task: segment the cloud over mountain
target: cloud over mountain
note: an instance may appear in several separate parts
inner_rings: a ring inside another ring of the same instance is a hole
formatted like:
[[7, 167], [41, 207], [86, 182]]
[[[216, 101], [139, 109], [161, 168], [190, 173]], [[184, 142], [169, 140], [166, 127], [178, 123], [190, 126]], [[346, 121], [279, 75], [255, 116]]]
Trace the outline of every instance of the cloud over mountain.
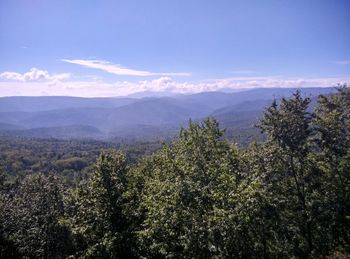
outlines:
[[[0, 82], [0, 96], [11, 96], [26, 95], [30, 96], [47, 95], [59, 95], [89, 97], [105, 97], [122, 96], [142, 92], [155, 92], [182, 93], [186, 94], [213, 91], [226, 91], [243, 89], [264, 88], [285, 88], [296, 87], [300, 88], [305, 87], [330, 87], [335, 86], [339, 83], [345, 83], [350, 84], [350, 76], [345, 77], [323, 78], [286, 78], [274, 76], [258, 77], [237, 77], [199, 81], [179, 81], [172, 78], [164, 76], [153, 80], [129, 81], [123, 81], [107, 82], [93, 79], [89, 80], [74, 80], [74, 77], [69, 80], [62, 80], [68, 78], [65, 74], [49, 75], [50, 74], [36, 72], [28, 75], [10, 72], [3, 72], [0, 77], [7, 80]], [[11, 77], [13, 82], [8, 81]]]
[[13, 72], [9, 72], [7, 71], [0, 74], [0, 78], [4, 80], [17, 81], [27, 82], [30, 81], [56, 81], [65, 80], [70, 78], [70, 74], [68, 73], [54, 74], [50, 74], [48, 71], [35, 68], [31, 68], [30, 71], [23, 73]]

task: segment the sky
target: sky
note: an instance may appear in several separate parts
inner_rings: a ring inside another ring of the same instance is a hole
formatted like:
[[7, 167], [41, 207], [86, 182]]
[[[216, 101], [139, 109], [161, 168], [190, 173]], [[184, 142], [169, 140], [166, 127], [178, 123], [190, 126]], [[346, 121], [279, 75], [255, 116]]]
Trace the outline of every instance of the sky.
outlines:
[[18, 96], [63, 95], [88, 97], [99, 96], [120, 96], [147, 91], [153, 92], [194, 93], [206, 91], [226, 91], [264, 87], [326, 87], [350, 82], [350, 0], [241, 0], [130, 0], [126, 1], [58, 0], [0, 0], [0, 96]]

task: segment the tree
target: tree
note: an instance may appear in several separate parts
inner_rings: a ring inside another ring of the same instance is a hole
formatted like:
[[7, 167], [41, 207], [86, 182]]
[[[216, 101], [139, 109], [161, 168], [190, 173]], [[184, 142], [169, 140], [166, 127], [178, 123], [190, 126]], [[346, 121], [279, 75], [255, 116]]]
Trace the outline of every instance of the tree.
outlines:
[[9, 205], [11, 191], [9, 190], [13, 187], [11, 183], [9, 183], [7, 174], [3, 170], [3, 169], [0, 163], [0, 258], [15, 258], [19, 257], [16, 245], [10, 240], [8, 228], [9, 224], [8, 220], [9, 220], [8, 216], [12, 213], [12, 209]]
[[350, 213], [350, 121], [350, 90], [345, 84], [338, 88], [338, 93], [326, 96], [320, 95], [315, 113], [315, 117], [313, 122], [316, 133], [315, 139], [316, 147], [319, 152], [315, 155], [315, 159], [323, 175], [323, 182], [320, 191], [326, 195], [322, 195], [322, 210], [323, 218], [321, 222], [324, 231], [329, 234], [324, 236], [324, 241], [319, 245], [331, 247], [328, 249], [345, 249], [346, 253], [350, 253], [350, 221], [349, 217]]
[[[241, 252], [250, 253], [237, 255], [240, 258], [283, 258], [290, 257], [293, 253], [293, 245], [290, 231], [289, 230], [290, 223], [284, 214], [289, 205], [285, 186], [284, 186], [286, 166], [285, 157], [280, 147], [272, 143], [253, 143], [246, 149], [242, 150], [241, 158], [243, 179], [237, 192], [238, 199], [236, 209], [237, 224], [242, 230], [236, 235], [238, 240], [244, 237], [243, 247], [240, 248]], [[288, 214], [294, 214], [291, 210]]]
[[147, 167], [153, 171], [147, 173], [152, 176], [147, 179], [142, 194], [141, 206], [145, 212], [145, 219], [139, 232], [141, 242], [146, 248], [148, 257], [162, 257], [205, 258], [216, 256], [222, 257], [230, 254], [229, 240], [231, 224], [227, 224], [230, 220], [230, 210], [234, 205], [234, 192], [237, 187], [238, 167], [237, 150], [229, 145], [223, 138], [223, 131], [219, 129], [218, 124], [214, 119], [208, 119], [201, 125], [190, 122], [189, 127], [181, 131], [179, 141], [170, 146], [165, 145], [162, 151], [153, 156], [153, 166]]
[[280, 211], [281, 217], [285, 217], [284, 218], [293, 246], [292, 252], [297, 256], [302, 257], [309, 257], [314, 251], [314, 239], [318, 236], [315, 232], [317, 229], [315, 219], [318, 215], [319, 205], [317, 198], [318, 194], [318, 187], [321, 180], [319, 171], [310, 158], [311, 151], [310, 146], [310, 140], [312, 131], [311, 126], [312, 115], [307, 111], [311, 99], [302, 97], [298, 90], [291, 99], [282, 99], [279, 105], [275, 102], [266, 110], [259, 126], [263, 132], [267, 134], [270, 145], [275, 145], [281, 152], [280, 156], [283, 165], [278, 167], [272, 166], [276, 168], [280, 168], [280, 172], [271, 171], [269, 178], [273, 178], [273, 174], [279, 174], [278, 179], [274, 184], [273, 192], [281, 201], [285, 201], [286, 208]]
[[125, 175], [127, 170], [125, 155], [120, 152], [103, 152], [97, 161], [94, 172], [89, 181], [75, 189], [67, 196], [66, 204], [69, 209], [66, 218], [66, 222], [71, 228], [75, 238], [76, 247], [77, 251], [76, 255], [86, 258], [124, 258], [133, 256], [128, 239], [129, 235], [127, 232], [128, 222], [126, 217], [123, 212], [126, 203], [123, 195], [126, 190], [126, 186]]
[[53, 176], [46, 177], [40, 174], [26, 177], [20, 185], [18, 190], [13, 197], [8, 199], [6, 227], [9, 238], [17, 247], [19, 253], [23, 256], [31, 258], [52, 258], [63, 257], [68, 254], [69, 240], [69, 233], [66, 227], [60, 225], [60, 219], [63, 215], [64, 209], [62, 195], [58, 179]]

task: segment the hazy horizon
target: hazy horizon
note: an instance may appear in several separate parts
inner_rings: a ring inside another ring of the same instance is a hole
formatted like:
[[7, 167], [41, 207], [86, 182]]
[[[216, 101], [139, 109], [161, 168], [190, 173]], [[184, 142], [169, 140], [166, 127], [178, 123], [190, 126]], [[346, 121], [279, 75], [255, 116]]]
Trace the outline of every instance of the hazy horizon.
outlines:
[[66, 94], [68, 95], [54, 95], [50, 94], [46, 95], [14, 95], [0, 96], [0, 98], [23, 97], [29, 97], [27, 98], [36, 97], [61, 97], [84, 98], [102, 98], [100, 99], [107, 98], [105, 99], [112, 98], [132, 98], [136, 99], [151, 98], [174, 97], [181, 96], [191, 96], [199, 94], [209, 94], [214, 93], [231, 94], [245, 92], [250, 91], [254, 92], [254, 90], [279, 90], [277, 89], [284, 90], [291, 90], [290, 94], [298, 89], [316, 89], [314, 90], [321, 89], [332, 89], [336, 90], [338, 88], [339, 84], [332, 86], [323, 86], [319, 87], [315, 86], [314, 87], [310, 86], [304, 87], [259, 87], [253, 88], [231, 89], [222, 89], [209, 91], [193, 92], [189, 92], [181, 93], [166, 91], [141, 91], [128, 94], [124, 95], [108, 96], [90, 96], [72, 95]]

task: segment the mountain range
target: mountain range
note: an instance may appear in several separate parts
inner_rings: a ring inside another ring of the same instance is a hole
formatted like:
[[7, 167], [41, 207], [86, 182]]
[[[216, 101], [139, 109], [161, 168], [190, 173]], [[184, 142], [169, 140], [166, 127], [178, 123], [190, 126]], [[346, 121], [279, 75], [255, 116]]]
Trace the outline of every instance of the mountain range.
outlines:
[[[22, 97], [0, 97], [0, 135], [13, 135], [26, 137], [57, 138], [88, 138], [105, 139], [118, 137], [127, 138], [155, 138], [172, 136], [191, 119], [195, 121], [201, 121], [204, 117], [212, 116], [218, 119], [222, 126], [233, 132], [252, 131], [259, 119], [265, 107], [271, 104], [272, 100], [290, 96], [298, 89], [294, 88], [261, 88], [230, 93], [220, 92], [206, 92], [188, 95], [152, 96], [152, 93], [143, 94], [125, 97], [105, 98], [87, 98], [60, 96]], [[333, 88], [302, 88], [301, 91], [303, 95], [315, 98], [320, 94], [327, 94], [337, 90]]]

